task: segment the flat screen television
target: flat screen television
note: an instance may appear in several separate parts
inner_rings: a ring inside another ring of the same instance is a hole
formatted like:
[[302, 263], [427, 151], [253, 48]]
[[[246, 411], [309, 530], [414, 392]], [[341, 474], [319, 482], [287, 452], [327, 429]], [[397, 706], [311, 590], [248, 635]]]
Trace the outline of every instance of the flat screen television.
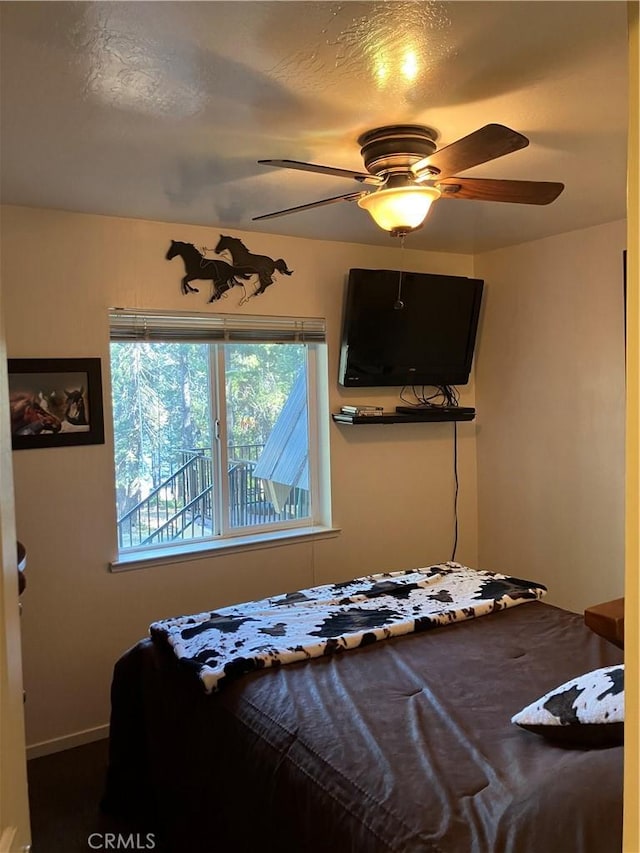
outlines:
[[468, 383], [474, 352], [483, 286], [483, 280], [461, 277], [389, 270], [351, 269], [349, 274], [343, 324], [339, 379], [340, 384], [347, 387], [364, 387], [422, 385], [459, 385]]

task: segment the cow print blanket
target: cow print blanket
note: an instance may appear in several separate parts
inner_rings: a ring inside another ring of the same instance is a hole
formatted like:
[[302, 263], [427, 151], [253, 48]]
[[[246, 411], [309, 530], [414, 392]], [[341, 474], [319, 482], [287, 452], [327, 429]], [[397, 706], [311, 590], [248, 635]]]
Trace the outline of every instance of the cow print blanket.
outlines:
[[418, 569], [375, 574], [340, 583], [330, 584], [189, 616], [183, 616], [155, 622], [149, 628], [154, 641], [169, 644], [180, 661], [193, 670], [208, 693], [220, 688], [224, 681], [255, 670], [331, 654], [395, 636], [416, 632], [484, 615], [542, 597], [547, 591], [543, 585], [501, 574], [475, 570], [452, 562]]

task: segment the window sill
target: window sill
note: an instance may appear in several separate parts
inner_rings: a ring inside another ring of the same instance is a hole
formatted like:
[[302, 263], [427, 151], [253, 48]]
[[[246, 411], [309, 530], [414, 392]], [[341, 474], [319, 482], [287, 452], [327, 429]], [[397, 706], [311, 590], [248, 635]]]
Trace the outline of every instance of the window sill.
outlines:
[[336, 537], [342, 532], [340, 528], [312, 526], [256, 534], [240, 537], [172, 546], [161, 551], [153, 550], [124, 554], [109, 564], [110, 572], [118, 572], [209, 558], [236, 552], [256, 550], [264, 548], [276, 547], [303, 542]]

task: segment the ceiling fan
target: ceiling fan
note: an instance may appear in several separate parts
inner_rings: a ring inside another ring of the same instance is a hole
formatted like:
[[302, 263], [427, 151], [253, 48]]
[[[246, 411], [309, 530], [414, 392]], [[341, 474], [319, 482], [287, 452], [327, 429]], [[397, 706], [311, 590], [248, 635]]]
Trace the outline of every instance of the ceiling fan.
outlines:
[[360, 172], [292, 160], [260, 159], [259, 164], [348, 178], [374, 187], [375, 189], [352, 192], [254, 217], [253, 221], [269, 219], [342, 201], [356, 201], [358, 206], [368, 211], [378, 225], [395, 236], [401, 236], [422, 226], [432, 202], [442, 198], [507, 202], [521, 204], [548, 204], [556, 199], [564, 188], [564, 184], [553, 182], [472, 178], [460, 177], [454, 174], [500, 157], [527, 146], [530, 142], [525, 136], [503, 125], [491, 123], [440, 149], [436, 149], [436, 131], [423, 125], [389, 125], [366, 131], [358, 139], [366, 171]]

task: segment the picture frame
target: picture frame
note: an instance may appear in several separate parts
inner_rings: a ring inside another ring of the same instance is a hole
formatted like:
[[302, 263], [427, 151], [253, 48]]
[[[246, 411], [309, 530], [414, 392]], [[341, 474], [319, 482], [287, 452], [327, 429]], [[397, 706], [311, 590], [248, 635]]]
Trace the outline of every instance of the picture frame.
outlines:
[[14, 450], [97, 444], [104, 444], [104, 426], [101, 369], [101, 360], [97, 358], [28, 358], [24, 359], [8, 359], [9, 401], [10, 405], [12, 446]]

